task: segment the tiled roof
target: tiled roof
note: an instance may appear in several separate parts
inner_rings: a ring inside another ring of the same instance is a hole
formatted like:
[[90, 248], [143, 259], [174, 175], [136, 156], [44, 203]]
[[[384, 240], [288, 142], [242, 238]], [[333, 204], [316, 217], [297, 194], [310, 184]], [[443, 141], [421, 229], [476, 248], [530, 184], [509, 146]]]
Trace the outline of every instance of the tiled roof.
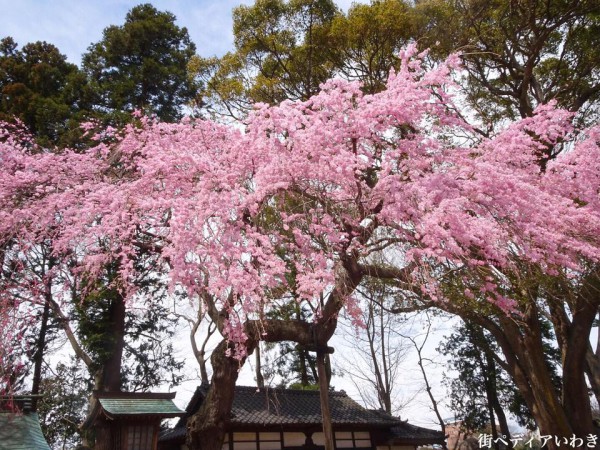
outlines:
[[171, 441], [175, 440], [180, 441], [185, 441], [186, 433], [186, 427], [183, 425], [178, 425], [176, 427], [162, 431], [159, 436], [159, 441]]
[[390, 444], [401, 444], [412, 443], [419, 444], [442, 443], [445, 439], [444, 432], [433, 430], [412, 425], [406, 422], [400, 424], [395, 426], [390, 429], [391, 436], [389, 438]]
[[[231, 420], [231, 425], [289, 425], [293, 424], [312, 425], [320, 425], [322, 421], [319, 392], [311, 390], [303, 390], [247, 387], [237, 386], [235, 392]], [[359, 405], [343, 392], [331, 391], [329, 395], [330, 410], [333, 425], [357, 425], [390, 426], [398, 422], [392, 416], [384, 417]], [[208, 387], [202, 387], [204, 396], [206, 394]]]
[[13, 414], [15, 413], [0, 413], [0, 450], [51, 450], [42, 433], [37, 413]]
[[[236, 386], [234, 400], [231, 412], [230, 428], [234, 430], [239, 428], [276, 426], [286, 428], [301, 426], [320, 426], [322, 422], [319, 391], [268, 388], [258, 389], [254, 387]], [[443, 442], [444, 437], [441, 432], [413, 426], [381, 411], [367, 410], [353, 400], [344, 392], [330, 391], [329, 396], [330, 408], [333, 426], [351, 426], [363, 429], [378, 429], [396, 442], [421, 442], [432, 443]], [[209, 385], [201, 385], [196, 391], [186, 410], [186, 416], [182, 417], [176, 427], [163, 433], [160, 439], [162, 441], [185, 438], [185, 425], [188, 417], [198, 410], [208, 391]]]
[[[398, 423], [389, 429], [388, 440], [391, 445], [412, 443], [417, 444], [429, 444], [437, 442], [440, 443], [444, 441], [445, 437], [443, 432], [420, 427], [410, 424], [406, 421], [398, 420]], [[383, 416], [390, 417], [385, 411], [379, 410], [374, 410], [372, 411]]]

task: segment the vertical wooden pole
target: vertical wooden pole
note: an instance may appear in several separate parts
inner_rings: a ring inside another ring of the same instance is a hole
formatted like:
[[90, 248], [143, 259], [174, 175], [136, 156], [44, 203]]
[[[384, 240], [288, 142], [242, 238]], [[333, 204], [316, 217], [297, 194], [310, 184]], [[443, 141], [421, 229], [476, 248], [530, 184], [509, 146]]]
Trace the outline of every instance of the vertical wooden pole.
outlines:
[[326, 353], [318, 350], [317, 353], [317, 368], [319, 380], [320, 401], [323, 421], [323, 429], [325, 440], [325, 450], [335, 450], [334, 439], [331, 421], [331, 416], [329, 404], [329, 385], [326, 371], [325, 362]]

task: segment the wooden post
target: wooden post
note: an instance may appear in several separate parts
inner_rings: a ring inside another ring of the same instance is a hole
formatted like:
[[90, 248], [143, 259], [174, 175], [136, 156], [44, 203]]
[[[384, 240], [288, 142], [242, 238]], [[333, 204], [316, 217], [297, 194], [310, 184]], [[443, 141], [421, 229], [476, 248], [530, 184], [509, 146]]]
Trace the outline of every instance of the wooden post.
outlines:
[[329, 385], [325, 366], [326, 350], [318, 349], [316, 354], [317, 356], [317, 369], [319, 381], [320, 402], [323, 422], [323, 429], [325, 441], [325, 450], [335, 450], [334, 442], [334, 438], [331, 421], [331, 416], [329, 404]]
[[322, 415], [323, 429], [325, 441], [325, 450], [335, 450], [334, 438], [331, 421], [331, 416], [329, 404], [329, 384], [326, 367], [326, 355], [334, 353], [334, 348], [332, 347], [314, 344], [312, 345], [298, 345], [297, 349], [301, 351], [307, 351], [316, 352], [317, 366], [317, 372], [319, 384], [320, 402]]

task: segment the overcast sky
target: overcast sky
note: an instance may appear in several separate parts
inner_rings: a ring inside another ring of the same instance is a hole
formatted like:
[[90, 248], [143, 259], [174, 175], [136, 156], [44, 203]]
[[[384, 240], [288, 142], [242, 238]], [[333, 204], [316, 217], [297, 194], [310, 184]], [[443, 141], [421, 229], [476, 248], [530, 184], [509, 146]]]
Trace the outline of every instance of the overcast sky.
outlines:
[[[123, 25], [128, 10], [144, 1], [124, 0], [0, 0], [0, 37], [12, 36], [20, 46], [29, 42], [44, 41], [54, 44], [72, 62], [78, 64], [90, 44], [101, 40], [104, 28], [111, 25]], [[239, 4], [252, 4], [254, 0], [155, 0], [151, 2], [157, 9], [171, 11], [177, 18], [177, 25], [186, 27], [201, 56], [222, 55], [233, 47], [231, 10]], [[353, 0], [336, 0], [336, 4], [346, 11]]]

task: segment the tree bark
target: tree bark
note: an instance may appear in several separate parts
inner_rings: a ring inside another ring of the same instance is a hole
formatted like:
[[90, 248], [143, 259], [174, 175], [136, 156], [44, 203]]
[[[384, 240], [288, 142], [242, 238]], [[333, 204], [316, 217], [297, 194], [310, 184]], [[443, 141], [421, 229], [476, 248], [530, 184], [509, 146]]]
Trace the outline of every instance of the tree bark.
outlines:
[[307, 367], [307, 358], [308, 358], [305, 351], [303, 350], [297, 350], [298, 352], [299, 361], [300, 365], [300, 380], [302, 386], [308, 386], [309, 384], [308, 374]]
[[101, 367], [101, 385], [96, 388], [108, 392], [120, 392], [122, 385], [122, 378], [121, 373], [122, 359], [124, 348], [126, 313], [126, 307], [124, 298], [119, 292], [112, 301], [109, 307], [109, 322], [112, 330], [110, 355]]
[[262, 388], [264, 388], [265, 384], [263, 375], [262, 374], [262, 369], [261, 354], [260, 345], [259, 343], [256, 347], [255, 352], [255, 371], [256, 377], [257, 387]]
[[[232, 345], [224, 338], [214, 350], [211, 357], [211, 363], [213, 370], [210, 389], [198, 412], [189, 419], [187, 425], [187, 445], [190, 450], [221, 450], [225, 435], [227, 423], [233, 402], [235, 387], [240, 367], [246, 359], [237, 360], [225, 355], [228, 349], [233, 351]], [[254, 341], [245, 342], [249, 353], [254, 349], [255, 345]]]
[[581, 298], [577, 303], [579, 307], [573, 314], [573, 320], [569, 332], [567, 349], [563, 366], [563, 402], [566, 413], [570, 420], [574, 433], [579, 437], [584, 438], [589, 434], [594, 433], [594, 429], [587, 385], [585, 377], [587, 346], [589, 342], [589, 336], [598, 306]]
[[[519, 324], [514, 320], [502, 313], [497, 314], [498, 323], [486, 316], [475, 314], [471, 311], [461, 311], [450, 306], [449, 312], [459, 313], [464, 320], [470, 320], [485, 328], [493, 335], [501, 349], [505, 359], [495, 358], [498, 363], [507, 371], [517, 386], [536, 422], [542, 435], [550, 435], [570, 438], [573, 434], [571, 426], [549, 374], [549, 370], [544, 359], [544, 352], [537, 308], [532, 306], [524, 313]], [[555, 450], [559, 449], [552, 440], [546, 444], [550, 450]]]
[[[596, 404], [600, 405], [600, 358], [596, 355], [592, 349], [591, 345], [588, 342], [588, 348], [586, 352], [586, 373], [590, 382], [591, 388], [596, 400]], [[598, 337], [600, 338], [600, 333], [598, 333]]]
[[[44, 294], [45, 300], [42, 315], [39, 334], [36, 345], [36, 351], [34, 355], [34, 369], [31, 392], [32, 395], [36, 395], [40, 393], [40, 386], [41, 382], [43, 361], [45, 350], [48, 325], [50, 311], [51, 293], [51, 280], [46, 280], [45, 285], [46, 292]], [[33, 411], [37, 410], [37, 398], [33, 398]]]
[[[501, 325], [506, 330], [509, 337], [513, 342], [511, 350], [518, 360], [521, 368], [527, 380], [533, 399], [533, 403], [531, 411], [540, 429], [540, 434], [571, 438], [573, 430], [559, 398], [558, 394], [550, 376], [550, 372], [544, 357], [544, 351], [537, 307], [532, 303], [524, 313], [524, 325], [520, 328], [508, 317], [501, 318]], [[548, 442], [549, 448], [556, 444]]]

